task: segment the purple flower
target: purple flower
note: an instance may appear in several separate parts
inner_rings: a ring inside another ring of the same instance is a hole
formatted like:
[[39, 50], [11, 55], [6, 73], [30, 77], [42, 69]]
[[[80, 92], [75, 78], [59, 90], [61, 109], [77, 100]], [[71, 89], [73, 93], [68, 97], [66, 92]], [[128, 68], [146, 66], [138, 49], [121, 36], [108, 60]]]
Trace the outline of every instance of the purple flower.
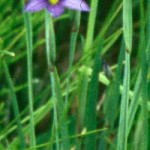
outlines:
[[68, 8], [81, 11], [88, 11], [90, 10], [88, 5], [87, 4], [84, 0], [31, 0], [26, 4], [25, 9], [25, 11], [31, 12], [35, 12], [40, 11], [43, 9], [47, 9], [53, 17], [57, 17], [61, 15], [64, 11], [64, 8]]

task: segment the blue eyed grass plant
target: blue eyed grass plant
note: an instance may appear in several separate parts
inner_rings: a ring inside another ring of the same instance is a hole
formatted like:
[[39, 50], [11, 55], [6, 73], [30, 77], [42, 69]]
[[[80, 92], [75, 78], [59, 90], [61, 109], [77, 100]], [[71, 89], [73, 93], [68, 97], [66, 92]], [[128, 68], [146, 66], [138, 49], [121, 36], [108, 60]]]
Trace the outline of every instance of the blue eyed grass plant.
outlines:
[[[65, 107], [63, 103], [63, 98], [60, 91], [61, 91], [60, 83], [59, 82], [59, 78], [57, 74], [57, 71], [52, 61], [51, 57], [56, 55], [52, 53], [55, 52], [55, 45], [51, 42], [50, 44], [50, 38], [53, 38], [54, 36], [54, 29], [52, 24], [53, 20], [51, 16], [46, 11], [45, 18], [45, 23], [46, 43], [47, 61], [48, 68], [51, 82], [52, 88], [52, 97], [53, 97], [55, 102], [54, 103], [54, 124], [56, 139], [56, 147], [58, 150], [62, 147], [64, 149], [68, 149], [70, 148], [69, 143], [68, 129], [67, 124], [65, 109]], [[59, 142], [60, 137], [64, 138], [63, 137], [67, 138], [68, 136], [68, 139], [63, 141], [63, 142], [61, 145]], [[49, 27], [49, 23], [51, 24]], [[61, 137], [60, 135], [61, 133]], [[52, 44], [54, 45], [51, 45]], [[51, 51], [52, 50], [54, 51]], [[59, 126], [60, 125], [62, 126]]]

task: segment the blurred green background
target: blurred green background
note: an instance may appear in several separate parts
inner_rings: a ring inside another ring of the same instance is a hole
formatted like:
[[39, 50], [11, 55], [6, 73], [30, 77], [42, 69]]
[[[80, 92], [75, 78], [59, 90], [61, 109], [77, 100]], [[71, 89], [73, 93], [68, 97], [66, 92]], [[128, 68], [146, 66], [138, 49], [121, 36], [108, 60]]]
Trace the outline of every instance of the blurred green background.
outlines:
[[150, 149], [150, 124], [149, 126], [150, 97], [150, 1], [142, 0], [104, 0], [100, 1], [94, 0], [86, 0], [91, 8], [91, 12], [79, 12], [67, 9], [63, 15], [57, 18], [53, 18], [44, 10], [33, 14], [25, 13], [23, 9], [24, 1], [12, 0], [7, 1], [1, 0], [0, 3], [0, 104], [0, 149], [17, 150], [23, 149], [60, 150], [123, 150], [132, 149], [146, 150]]

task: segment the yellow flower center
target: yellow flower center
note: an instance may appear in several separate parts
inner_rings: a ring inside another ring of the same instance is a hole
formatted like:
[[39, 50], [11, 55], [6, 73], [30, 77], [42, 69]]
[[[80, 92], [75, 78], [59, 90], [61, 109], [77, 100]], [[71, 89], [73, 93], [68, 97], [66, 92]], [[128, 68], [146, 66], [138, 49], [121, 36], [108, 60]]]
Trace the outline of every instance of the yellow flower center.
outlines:
[[58, 3], [60, 1], [58, 0], [48, 0], [50, 4], [54, 5]]

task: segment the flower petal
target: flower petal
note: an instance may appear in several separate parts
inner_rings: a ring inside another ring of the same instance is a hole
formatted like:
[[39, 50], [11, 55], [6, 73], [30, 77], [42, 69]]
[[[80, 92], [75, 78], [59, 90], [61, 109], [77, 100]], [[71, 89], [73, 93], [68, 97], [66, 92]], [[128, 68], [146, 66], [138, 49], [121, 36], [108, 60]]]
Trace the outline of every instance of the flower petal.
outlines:
[[53, 17], [57, 17], [61, 15], [64, 11], [64, 7], [58, 4], [59, 5], [49, 5], [47, 8], [49, 12], [50, 12]]
[[83, 11], [90, 11], [90, 9], [86, 2], [83, 0], [63, 0], [61, 3], [62, 6], [72, 9]]
[[25, 11], [34, 12], [40, 11], [41, 10], [47, 7], [48, 3], [48, 1], [46, 0], [30, 0], [26, 5], [25, 7]]

